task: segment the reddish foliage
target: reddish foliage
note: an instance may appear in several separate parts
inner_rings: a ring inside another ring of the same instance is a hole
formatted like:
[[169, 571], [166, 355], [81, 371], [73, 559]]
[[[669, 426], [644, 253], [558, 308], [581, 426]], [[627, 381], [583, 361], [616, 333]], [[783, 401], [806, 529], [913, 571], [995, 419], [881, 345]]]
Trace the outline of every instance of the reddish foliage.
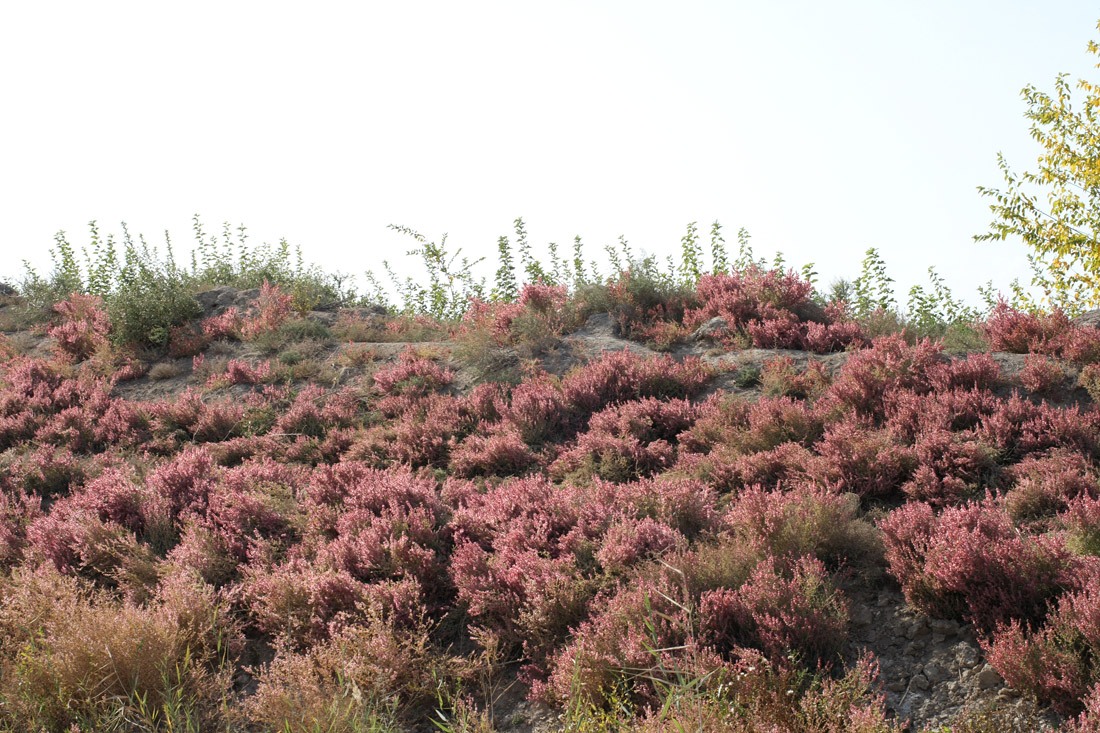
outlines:
[[1065, 370], [1055, 361], [1045, 356], [1030, 354], [1025, 358], [1025, 365], [1018, 375], [1023, 386], [1032, 393], [1043, 396], [1056, 396], [1061, 386], [1065, 381], [1067, 377]]
[[1100, 650], [1100, 570], [1094, 565], [1078, 591], [1065, 594], [1040, 628], [1030, 632], [1019, 620], [997, 628], [992, 635], [982, 640], [989, 662], [1013, 688], [1036, 695], [1043, 702], [1050, 703], [1063, 714], [1078, 713], [1090, 688], [1100, 682], [1100, 675], [1094, 663]]
[[249, 317], [244, 319], [240, 331], [243, 338], [251, 340], [263, 334], [277, 330], [289, 317], [292, 310], [293, 295], [283, 294], [277, 285], [272, 285], [265, 280], [260, 290], [260, 294], [256, 301], [255, 310]]
[[55, 304], [54, 309], [61, 317], [61, 322], [49, 328], [49, 335], [56, 339], [59, 347], [64, 353], [78, 361], [86, 359], [94, 353], [106, 341], [110, 326], [109, 318], [103, 308], [103, 301], [99, 296], [85, 295], [73, 292], [68, 299]]
[[968, 618], [984, 630], [1014, 619], [1027, 623], [1041, 621], [1048, 603], [1064, 591], [1079, 586], [1082, 561], [1067, 550], [1062, 539], [1052, 535], [1030, 536], [1019, 533], [1001, 505], [990, 499], [958, 507], [947, 508], [938, 517], [927, 503], [912, 502], [894, 511], [880, 523], [886, 545], [886, 557], [910, 604], [936, 617]]

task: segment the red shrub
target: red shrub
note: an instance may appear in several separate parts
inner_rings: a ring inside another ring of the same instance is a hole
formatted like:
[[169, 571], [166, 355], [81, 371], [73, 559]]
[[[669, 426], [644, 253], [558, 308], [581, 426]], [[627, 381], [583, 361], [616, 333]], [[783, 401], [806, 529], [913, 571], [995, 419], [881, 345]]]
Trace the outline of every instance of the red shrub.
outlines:
[[1066, 371], [1055, 361], [1044, 356], [1029, 354], [1025, 360], [1025, 365], [1019, 374], [1019, 379], [1025, 388], [1036, 395], [1045, 396], [1055, 396], [1067, 377]]
[[412, 397], [420, 397], [449, 385], [455, 375], [452, 371], [443, 369], [431, 361], [418, 356], [412, 347], [408, 347], [402, 352], [398, 363], [379, 370], [373, 375], [374, 383], [381, 393], [389, 397], [403, 396]]
[[760, 649], [773, 663], [782, 664], [792, 652], [798, 653], [801, 661], [811, 667], [831, 661], [847, 641], [848, 607], [841, 594], [830, 586], [825, 568], [816, 558], [804, 557], [790, 564], [769, 557], [760, 562], [744, 585], [737, 589], [719, 589], [703, 593], [699, 600], [699, 614], [702, 639], [722, 650], [743, 646]]
[[897, 491], [908, 478], [916, 466], [916, 457], [912, 449], [897, 442], [889, 431], [869, 428], [853, 421], [845, 421], [827, 426], [823, 438], [813, 447], [821, 459], [809, 464], [811, 474], [817, 480], [841, 491], [849, 491], [862, 496], [888, 496]]
[[1046, 535], [1034, 537], [1019, 533], [999, 503], [989, 500], [946, 509], [937, 517], [928, 503], [912, 502], [894, 511], [880, 523], [891, 571], [900, 583], [909, 603], [932, 616], [970, 619], [982, 630], [1013, 619], [1029, 623], [1042, 620], [1048, 603], [1064, 591], [1078, 586], [1082, 562], [1067, 550], [1060, 537]]
[[525, 443], [520, 432], [514, 425], [501, 423], [487, 428], [485, 434], [476, 434], [468, 436], [451, 453], [450, 468], [457, 476], [468, 477], [482, 475], [496, 475], [500, 476], [521, 475], [538, 464], [538, 458]]
[[242, 337], [249, 340], [253, 339], [262, 334], [277, 330], [289, 317], [292, 310], [293, 295], [283, 294], [277, 285], [273, 286], [265, 280], [255, 304], [256, 308], [255, 312], [245, 319], [240, 329]]
[[579, 436], [576, 446], [566, 451], [549, 467], [553, 476], [575, 475], [581, 479], [596, 476], [609, 480], [626, 481], [660, 472], [672, 466], [676, 459], [676, 437], [693, 423], [695, 408], [685, 400], [661, 401], [651, 398], [624, 403], [601, 411], [591, 418], [588, 431]]
[[1062, 311], [1057, 310], [1049, 314], [1039, 315], [1016, 310], [1003, 301], [1000, 301], [980, 328], [994, 350], [1016, 353], [1050, 353], [1054, 344], [1072, 328], [1071, 323]]
[[1088, 690], [1100, 681], [1100, 672], [1095, 665], [1100, 652], [1100, 576], [1095, 565], [1079, 590], [1062, 596], [1042, 627], [1031, 633], [1018, 621], [997, 628], [991, 636], [981, 640], [989, 662], [1013, 688], [1033, 694], [1045, 703], [1051, 703], [1062, 714], [1071, 714], [1080, 711]]
[[48, 333], [57, 340], [58, 346], [65, 354], [78, 361], [86, 359], [94, 353], [106, 341], [110, 326], [109, 318], [103, 308], [103, 302], [100, 297], [73, 292], [68, 299], [55, 304], [54, 309], [61, 317], [60, 323], [48, 329]]
[[1005, 506], [1011, 518], [1017, 522], [1042, 522], [1049, 519], [1066, 508], [1069, 502], [1079, 497], [1097, 498], [1100, 475], [1092, 464], [1078, 452], [1062, 449], [1053, 449], [1043, 453], [1031, 454], [1008, 469], [1008, 475], [1013, 481], [1005, 497]]
[[649, 397], [660, 398], [689, 398], [699, 393], [713, 375], [713, 370], [694, 357], [678, 361], [666, 355], [649, 359], [624, 350], [617, 352], [604, 352], [601, 358], [569, 373], [562, 381], [562, 390], [565, 402], [575, 409], [589, 414], [619, 402]]

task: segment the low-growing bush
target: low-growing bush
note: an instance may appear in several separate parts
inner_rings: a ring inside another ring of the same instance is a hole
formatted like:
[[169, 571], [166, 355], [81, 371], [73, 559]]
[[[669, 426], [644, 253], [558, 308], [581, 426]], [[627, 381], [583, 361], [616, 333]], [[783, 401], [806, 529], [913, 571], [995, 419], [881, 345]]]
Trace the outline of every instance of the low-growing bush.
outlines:
[[1100, 650], [1100, 577], [1094, 568], [1079, 590], [1061, 597], [1043, 625], [1033, 631], [1017, 621], [998, 627], [983, 643], [988, 660], [1013, 688], [1033, 694], [1042, 702], [1051, 704], [1064, 715], [1081, 712], [1088, 691], [1100, 681], [1100, 670], [1097, 666], [1097, 655]]
[[931, 616], [971, 620], [979, 629], [988, 630], [1006, 622], [1041, 623], [1049, 604], [1065, 591], [1080, 587], [1083, 561], [1068, 550], [1063, 539], [1056, 535], [1029, 536], [1018, 531], [999, 502], [989, 499], [959, 507], [949, 507], [937, 516], [930, 505], [915, 501], [893, 511], [880, 523], [891, 573], [898, 579], [909, 603]]

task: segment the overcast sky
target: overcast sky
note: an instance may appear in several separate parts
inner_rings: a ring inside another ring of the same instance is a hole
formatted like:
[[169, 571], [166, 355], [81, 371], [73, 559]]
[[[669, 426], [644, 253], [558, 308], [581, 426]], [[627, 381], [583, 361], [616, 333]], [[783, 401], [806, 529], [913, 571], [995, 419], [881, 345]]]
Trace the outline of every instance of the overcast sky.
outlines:
[[1019, 92], [1027, 82], [1049, 90], [1057, 72], [1097, 79], [1086, 45], [1097, 33], [1100, 6], [1085, 2], [942, 1], [506, 2], [222, 2], [10, 2], [0, 8], [0, 275], [19, 276], [24, 258], [46, 270], [53, 233], [62, 228], [80, 245], [93, 218], [111, 232], [123, 221], [155, 241], [168, 228], [178, 249], [190, 241], [190, 217], [198, 212], [211, 230], [224, 221], [248, 226], [255, 241], [287, 238], [323, 267], [358, 274], [388, 258], [403, 272], [408, 241], [385, 226], [403, 224], [477, 255], [494, 255], [496, 239], [521, 215], [536, 246], [581, 235], [594, 255], [621, 233], [638, 249], [662, 255], [674, 251], [688, 221], [722, 221], [731, 242], [740, 226], [750, 230], [758, 255], [782, 250], [792, 265], [814, 260], [823, 280], [856, 275], [865, 249], [878, 247], [902, 290], [922, 278], [931, 264], [968, 300], [981, 282], [1028, 278], [1024, 244], [974, 244], [991, 217], [975, 186], [999, 184], [998, 150], [1020, 170], [1035, 164]]

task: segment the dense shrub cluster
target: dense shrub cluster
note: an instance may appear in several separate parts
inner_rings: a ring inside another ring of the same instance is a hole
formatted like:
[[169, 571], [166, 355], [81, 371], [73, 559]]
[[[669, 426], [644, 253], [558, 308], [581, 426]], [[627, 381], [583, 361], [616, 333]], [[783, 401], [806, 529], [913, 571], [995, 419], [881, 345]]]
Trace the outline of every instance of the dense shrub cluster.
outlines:
[[[473, 710], [463, 691], [501, 667], [518, 668], [532, 695], [569, 710], [660, 731], [669, 690], [690, 683], [694, 707], [676, 708], [679, 722], [740, 731], [822, 723], [822, 730], [888, 730], [870, 659], [846, 668], [849, 605], [838, 576], [885, 566], [917, 610], [975, 623], [989, 660], [1009, 683], [1069, 712], [1095, 716], [1100, 592], [1100, 413], [1092, 406], [1056, 404], [1068, 372], [1055, 358], [1090, 365], [1090, 337], [1061, 319], [998, 310], [986, 327], [991, 342], [1030, 352], [1015, 392], [989, 353], [949, 359], [938, 342], [888, 335], [869, 342], [836, 304], [817, 317], [808, 283], [795, 275], [752, 269], [700, 278], [696, 294], [659, 313], [623, 308], [621, 322], [686, 330], [720, 315], [736, 338], [759, 345], [853, 351], [838, 372], [783, 356], [765, 365], [756, 402], [708, 389], [716, 372], [702, 360], [611, 351], [558, 377], [530, 368], [524, 379], [467, 385], [434, 347], [413, 344], [388, 363], [371, 365], [359, 379], [328, 389], [274, 378], [287, 359], [208, 359], [203, 349], [218, 339], [243, 339], [258, 349], [269, 335], [296, 328], [294, 296], [265, 283], [256, 306], [173, 330], [171, 349], [192, 356], [199, 387], [147, 403], [121, 400], [110, 322], [97, 299], [77, 294], [58, 304], [52, 358], [4, 352], [0, 373], [0, 695], [0, 728], [104, 728], [111, 719], [155, 727], [177, 713], [212, 729], [232, 722], [271, 728], [394, 726], [435, 705]], [[458, 337], [496, 349], [537, 342], [547, 349], [588, 312], [564, 287], [540, 282], [524, 287], [514, 302], [475, 302]], [[232, 678], [245, 640], [271, 645], [275, 661], [256, 670], [256, 694], [237, 705]]]

